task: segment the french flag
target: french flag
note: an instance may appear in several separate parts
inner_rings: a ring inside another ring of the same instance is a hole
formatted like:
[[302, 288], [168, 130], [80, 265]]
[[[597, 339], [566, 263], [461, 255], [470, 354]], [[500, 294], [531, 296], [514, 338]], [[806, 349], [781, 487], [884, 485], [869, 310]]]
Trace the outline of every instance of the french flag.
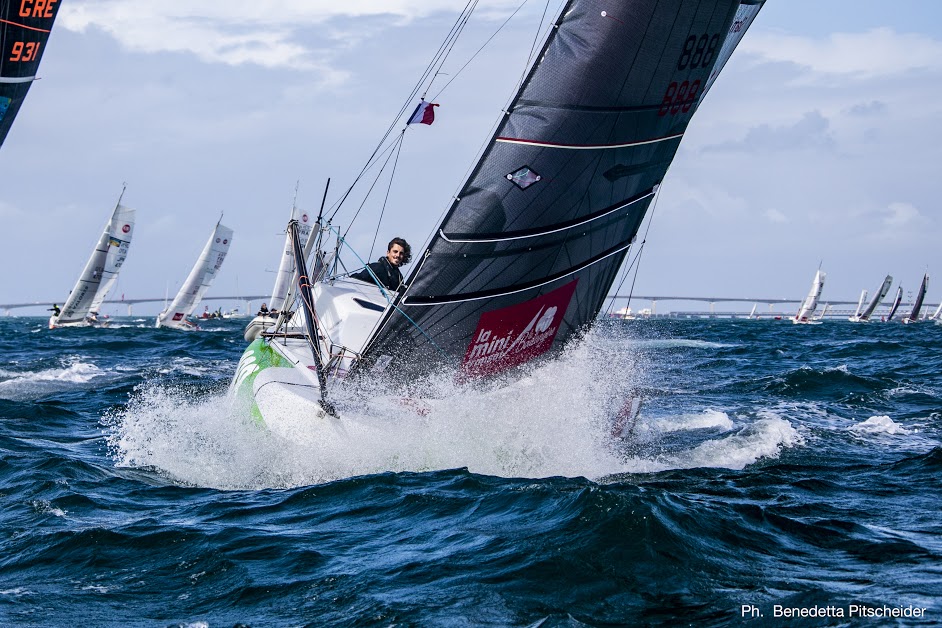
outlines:
[[428, 102], [423, 99], [417, 106], [411, 117], [408, 120], [407, 124], [414, 124], [418, 123], [430, 125], [434, 122], [434, 109], [432, 108], [439, 106], [437, 103], [432, 103]]

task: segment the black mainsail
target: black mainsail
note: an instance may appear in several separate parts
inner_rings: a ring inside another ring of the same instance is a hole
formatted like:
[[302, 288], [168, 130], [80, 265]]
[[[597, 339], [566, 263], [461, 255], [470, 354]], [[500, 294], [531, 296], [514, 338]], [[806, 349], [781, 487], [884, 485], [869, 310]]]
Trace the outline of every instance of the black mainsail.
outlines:
[[596, 318], [703, 95], [762, 5], [763, 0], [570, 0], [565, 6], [541, 52], [472, 173], [407, 281], [408, 288], [397, 297], [364, 349], [360, 367], [395, 365], [399, 371], [441, 363], [458, 368], [467, 378], [495, 374], [558, 348]]
[[36, 75], [50, 33], [59, 7], [59, 0], [0, 0], [0, 145], [1, 147]]

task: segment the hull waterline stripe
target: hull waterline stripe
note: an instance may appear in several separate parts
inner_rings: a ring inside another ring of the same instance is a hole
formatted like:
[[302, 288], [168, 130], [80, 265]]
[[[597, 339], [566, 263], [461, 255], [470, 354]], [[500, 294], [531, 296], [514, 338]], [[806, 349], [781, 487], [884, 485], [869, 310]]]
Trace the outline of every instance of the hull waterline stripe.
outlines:
[[583, 263], [577, 266], [552, 276], [548, 277], [541, 281], [495, 291], [489, 291], [464, 295], [445, 295], [438, 297], [430, 297], [426, 296], [414, 297], [415, 302], [411, 301], [409, 297], [404, 297], [400, 305], [417, 306], [431, 306], [451, 304], [505, 296], [537, 288], [567, 277], [623, 251], [631, 246], [632, 240]]
[[683, 137], [683, 132], [665, 137], [626, 143], [586, 145], [554, 143], [518, 138], [500, 137], [496, 138], [496, 142], [520, 144], [551, 148], [571, 150], [602, 150], [631, 147], [656, 143], [678, 139]]
[[536, 232], [516, 235], [507, 235], [500, 237], [464, 238], [448, 237], [443, 230], [440, 229], [439, 234], [445, 241], [452, 243], [485, 243], [509, 241], [542, 236], [551, 234], [567, 230], [584, 225], [609, 215], [654, 195], [654, 191], [650, 191], [643, 195], [623, 203], [621, 203], [610, 209], [599, 214], [574, 223]]

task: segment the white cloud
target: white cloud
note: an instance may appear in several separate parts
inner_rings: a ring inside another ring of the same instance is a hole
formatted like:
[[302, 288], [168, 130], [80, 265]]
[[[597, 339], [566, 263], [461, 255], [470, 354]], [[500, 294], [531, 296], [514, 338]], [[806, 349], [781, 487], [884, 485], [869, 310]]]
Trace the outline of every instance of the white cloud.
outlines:
[[909, 203], [901, 202], [893, 202], [885, 209], [886, 215], [883, 220], [884, 224], [891, 227], [901, 227], [915, 225], [927, 222], [927, 220], [919, 211], [916, 207]]
[[780, 211], [776, 209], [767, 209], [764, 214], [767, 220], [771, 222], [780, 224], [788, 222], [788, 218]]
[[914, 70], [925, 69], [937, 70], [942, 68], [942, 43], [924, 34], [912, 34], [898, 33], [888, 28], [879, 28], [862, 33], [835, 33], [823, 40], [804, 36], [761, 32], [752, 33], [742, 41], [738, 53], [748, 53], [759, 57], [762, 61], [792, 63], [809, 69], [814, 73], [826, 75], [846, 75], [858, 78], [895, 75]]
[[[242, 0], [213, 0], [196, 3], [189, 0], [168, 0], [158, 3], [148, 0], [92, 0], [79, 4], [66, 4], [59, 13], [58, 24], [67, 29], [80, 32], [94, 27], [109, 34], [128, 50], [147, 53], [168, 52], [184, 52], [193, 54], [203, 62], [236, 65], [250, 63], [269, 68], [281, 67], [324, 73], [326, 82], [335, 83], [345, 78], [345, 74], [331, 70], [327, 61], [338, 41], [357, 40], [357, 24], [344, 30], [349, 36], [335, 30], [322, 36], [324, 42], [331, 41], [331, 49], [318, 49], [299, 39], [298, 31], [303, 28], [316, 27], [336, 18], [360, 19], [385, 16], [388, 26], [400, 26], [437, 12], [457, 13], [455, 3], [448, 0], [350, 0], [340, 3], [269, 0], [261, 2]], [[482, 3], [481, 14], [517, 4], [503, 0]], [[372, 33], [375, 26], [363, 24], [364, 33]]]

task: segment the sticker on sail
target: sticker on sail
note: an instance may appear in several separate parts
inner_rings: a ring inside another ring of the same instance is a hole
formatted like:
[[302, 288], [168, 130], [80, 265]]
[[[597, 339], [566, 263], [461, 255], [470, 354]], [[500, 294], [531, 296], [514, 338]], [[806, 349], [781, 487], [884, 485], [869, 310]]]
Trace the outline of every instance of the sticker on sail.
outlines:
[[472, 341], [468, 346], [461, 368], [462, 375], [466, 377], [478, 377], [497, 373], [529, 361], [550, 349], [569, 305], [576, 286], [577, 279], [551, 292], [520, 304], [483, 313], [480, 318]]
[[179, 321], [183, 319], [184, 318], [184, 314], [179, 312], [173, 315], [172, 320], [175, 321]]
[[541, 176], [527, 166], [523, 166], [515, 171], [506, 175], [506, 178], [522, 190], [526, 189], [537, 182], [541, 180]]
[[12, 99], [5, 97], [0, 97], [0, 120], [3, 119], [8, 109], [12, 102]]

